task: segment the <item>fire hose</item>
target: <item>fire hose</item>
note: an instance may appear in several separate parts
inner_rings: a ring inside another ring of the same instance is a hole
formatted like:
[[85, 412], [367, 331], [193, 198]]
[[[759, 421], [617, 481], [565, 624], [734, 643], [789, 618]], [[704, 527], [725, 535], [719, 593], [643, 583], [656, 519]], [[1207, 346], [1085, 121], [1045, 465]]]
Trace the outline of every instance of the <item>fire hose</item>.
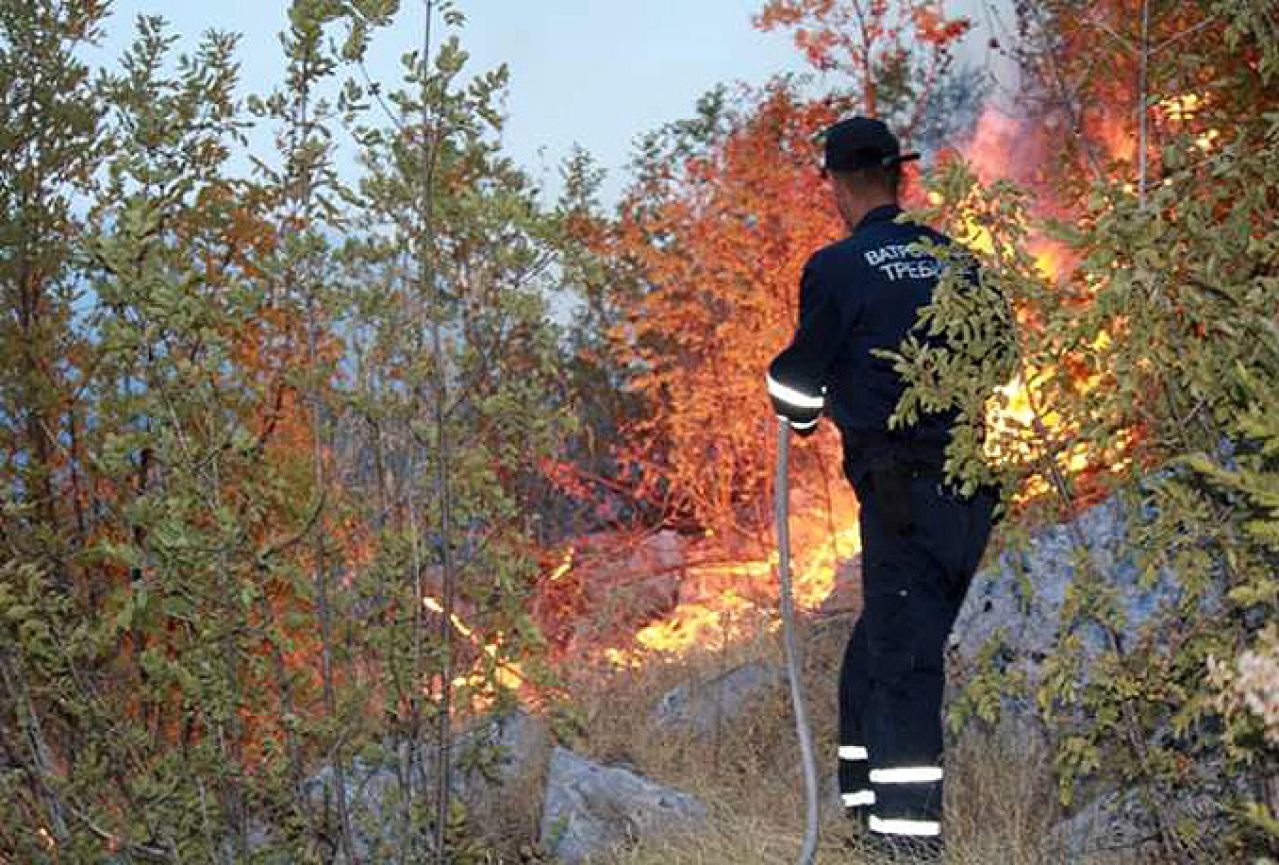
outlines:
[[791, 583], [788, 514], [788, 467], [790, 427], [786, 419], [778, 418], [777, 456], [775, 486], [775, 518], [778, 547], [778, 570], [780, 586], [780, 600], [787, 671], [800, 750], [805, 791], [806, 823], [802, 847], [797, 861], [798, 865], [812, 865], [818, 841], [819, 820], [818, 783], [812, 736], [800, 681], [801, 662], [796, 635], [793, 593]]

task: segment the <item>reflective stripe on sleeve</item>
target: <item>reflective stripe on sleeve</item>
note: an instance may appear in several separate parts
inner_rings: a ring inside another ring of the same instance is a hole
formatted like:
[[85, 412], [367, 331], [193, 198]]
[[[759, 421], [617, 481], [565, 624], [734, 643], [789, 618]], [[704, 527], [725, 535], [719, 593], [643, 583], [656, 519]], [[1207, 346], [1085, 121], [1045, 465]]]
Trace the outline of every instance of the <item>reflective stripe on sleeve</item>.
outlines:
[[845, 793], [841, 795], [842, 804], [846, 807], [857, 807], [873, 805], [876, 802], [874, 790], [865, 789], [849, 793]]
[[774, 397], [788, 404], [798, 408], [819, 409], [824, 406], [824, 397], [820, 395], [814, 396], [788, 386], [779, 382], [770, 375], [767, 375], [768, 392]]
[[884, 819], [871, 815], [869, 819], [869, 827], [872, 831], [885, 834], [916, 836], [938, 836], [941, 830], [940, 822], [931, 820], [893, 819]]
[[863, 761], [868, 760], [869, 755], [866, 747], [858, 745], [840, 745], [838, 751], [839, 759], [851, 761]]
[[906, 783], [922, 783], [940, 781], [944, 775], [941, 766], [915, 766], [913, 767], [899, 767], [876, 769], [872, 769], [870, 773], [870, 779], [872, 783], [881, 784]]

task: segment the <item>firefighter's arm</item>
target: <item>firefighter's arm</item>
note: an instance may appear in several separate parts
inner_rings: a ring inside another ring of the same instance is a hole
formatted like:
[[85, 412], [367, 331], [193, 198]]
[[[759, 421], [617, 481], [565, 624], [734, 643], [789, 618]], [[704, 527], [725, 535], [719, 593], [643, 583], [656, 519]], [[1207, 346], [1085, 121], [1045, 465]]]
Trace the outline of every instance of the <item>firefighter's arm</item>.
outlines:
[[777, 415], [787, 420], [796, 432], [806, 436], [814, 431], [824, 408], [827, 374], [847, 335], [850, 316], [848, 295], [841, 294], [814, 258], [809, 260], [801, 277], [799, 322], [791, 344], [776, 356], [769, 366], [766, 378], [770, 399]]

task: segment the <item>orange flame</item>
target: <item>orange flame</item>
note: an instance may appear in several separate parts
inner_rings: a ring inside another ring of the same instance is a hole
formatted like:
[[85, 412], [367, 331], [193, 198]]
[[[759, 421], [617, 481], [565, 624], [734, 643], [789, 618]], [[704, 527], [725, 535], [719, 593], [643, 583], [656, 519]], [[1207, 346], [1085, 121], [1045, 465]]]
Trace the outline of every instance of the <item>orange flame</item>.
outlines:
[[[616, 666], [639, 666], [650, 653], [680, 655], [699, 647], [717, 647], [763, 633], [774, 632], [780, 623], [777, 615], [778, 553], [774, 550], [756, 558], [691, 566], [686, 570], [679, 603], [669, 615], [640, 629], [634, 636], [634, 647], [610, 647], [603, 650], [604, 657]], [[810, 612], [822, 606], [835, 590], [838, 565], [860, 552], [856, 502], [849, 491], [832, 497], [829, 508], [808, 502], [801, 490], [792, 495], [802, 503], [791, 516], [793, 590], [797, 609]]]
[[576, 553], [576, 549], [570, 546], [567, 550], [562, 561], [551, 574], [548, 575], [547, 579], [552, 582], [560, 580], [573, 567]]

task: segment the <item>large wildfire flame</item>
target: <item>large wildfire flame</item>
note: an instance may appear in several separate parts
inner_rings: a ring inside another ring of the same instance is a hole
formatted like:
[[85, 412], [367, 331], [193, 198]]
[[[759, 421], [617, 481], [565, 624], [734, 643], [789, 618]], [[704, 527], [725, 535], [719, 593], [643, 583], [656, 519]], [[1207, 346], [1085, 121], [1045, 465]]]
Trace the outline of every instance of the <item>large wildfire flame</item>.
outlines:
[[[986, 455], [991, 460], [1032, 464], [1043, 461], [1045, 438], [1069, 439], [1067, 422], [1041, 397], [1048, 383], [1060, 375], [1070, 375], [1069, 385], [1079, 394], [1088, 394], [1101, 384], [1101, 374], [1083, 375], [1074, 370], [1025, 368], [1011, 381], [997, 389], [987, 407]], [[974, 135], [963, 154], [983, 184], [1011, 174], [1013, 180], [1024, 180], [1043, 158], [1036, 152], [1035, 135], [1024, 135], [1023, 124], [988, 108], [979, 120]], [[1089, 470], [1120, 470], [1129, 463], [1127, 454], [1136, 433], [1130, 431], [1119, 443], [1116, 452], [1106, 454], [1098, 466], [1099, 455], [1090, 454], [1082, 444], [1068, 444], [1051, 456], [1061, 473], [1076, 475]], [[1160, 101], [1154, 108], [1154, 117], [1169, 126], [1188, 129], [1210, 97], [1189, 93]], [[1032, 234], [1029, 242], [1040, 274], [1052, 283], [1059, 283], [1071, 268], [1070, 257], [1062, 247]], [[1137, 148], [1132, 130], [1114, 122], [1099, 132], [1111, 161], [1132, 164]], [[1207, 153], [1219, 144], [1220, 134], [1215, 128], [1195, 132], [1195, 147]], [[970, 225], [966, 242], [980, 251], [990, 252], [990, 238], [980, 226]], [[1037, 474], [1022, 492], [1023, 497], [1035, 497], [1047, 491], [1049, 479]], [[1115, 336], [1102, 331], [1096, 335], [1090, 348], [1103, 355]], [[1128, 181], [1123, 187], [1130, 195], [1137, 191], [1136, 184]]]

